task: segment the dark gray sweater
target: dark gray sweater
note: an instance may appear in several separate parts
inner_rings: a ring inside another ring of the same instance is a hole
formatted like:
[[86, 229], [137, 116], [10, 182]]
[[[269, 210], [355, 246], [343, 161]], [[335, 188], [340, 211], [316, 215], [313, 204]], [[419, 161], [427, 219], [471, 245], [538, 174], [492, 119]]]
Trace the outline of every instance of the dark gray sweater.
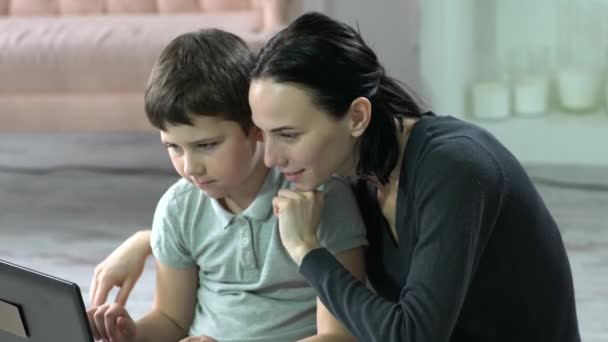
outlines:
[[575, 306], [572, 277], [568, 259], [558, 227], [520, 163], [489, 133], [473, 125], [451, 117], [440, 117], [428, 112], [415, 126], [407, 143], [399, 181], [396, 221], [398, 242], [393, 238], [376, 202], [366, 185], [357, 191], [361, 209], [368, 228], [367, 269], [369, 280], [376, 293], [357, 280], [325, 249], [315, 249], [305, 256], [300, 270], [330, 311], [361, 341], [403, 342], [482, 341], [580, 341]]

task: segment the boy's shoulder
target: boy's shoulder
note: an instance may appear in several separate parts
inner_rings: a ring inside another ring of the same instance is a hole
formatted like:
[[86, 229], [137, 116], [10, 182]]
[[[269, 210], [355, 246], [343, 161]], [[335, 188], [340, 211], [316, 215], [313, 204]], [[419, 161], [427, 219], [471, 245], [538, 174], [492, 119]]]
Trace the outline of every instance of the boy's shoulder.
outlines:
[[185, 179], [181, 178], [177, 181], [166, 190], [160, 201], [161, 203], [163, 202], [168, 206], [174, 205], [183, 208], [188, 206], [193, 203], [200, 204], [201, 202], [205, 202], [208, 196], [202, 191]]
[[173, 197], [187, 197], [195, 195], [198, 195], [197, 192], [201, 192], [195, 186], [184, 178], [181, 178], [174, 183], [166, 190], [166, 194], [170, 194]]
[[352, 183], [350, 179], [344, 177], [338, 176], [333, 176], [319, 188], [320, 190], [325, 193], [325, 196], [353, 196], [353, 192], [351, 183]]

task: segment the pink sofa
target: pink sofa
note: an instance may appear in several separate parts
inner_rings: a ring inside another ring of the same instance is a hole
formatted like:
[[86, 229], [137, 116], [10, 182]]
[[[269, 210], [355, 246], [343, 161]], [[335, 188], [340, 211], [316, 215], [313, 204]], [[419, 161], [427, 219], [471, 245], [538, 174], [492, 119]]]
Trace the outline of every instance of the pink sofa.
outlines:
[[284, 0], [4, 0], [0, 0], [0, 132], [71, 131], [138, 131], [151, 129], [143, 111], [143, 93], [146, 80], [154, 61], [164, 46], [181, 33], [207, 27], [217, 27], [236, 33], [247, 41], [253, 49], [259, 49], [284, 21]]

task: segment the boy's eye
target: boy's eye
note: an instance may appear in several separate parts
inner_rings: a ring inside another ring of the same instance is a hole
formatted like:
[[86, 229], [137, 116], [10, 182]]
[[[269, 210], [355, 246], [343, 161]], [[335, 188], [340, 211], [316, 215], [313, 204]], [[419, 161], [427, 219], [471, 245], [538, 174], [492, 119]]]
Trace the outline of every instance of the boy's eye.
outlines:
[[172, 144], [165, 144], [165, 147], [170, 150], [179, 151], [180, 147], [178, 145]]
[[197, 148], [205, 150], [210, 150], [214, 148], [218, 145], [219, 145], [219, 142], [212, 142], [208, 143], [201, 143], [196, 145]]

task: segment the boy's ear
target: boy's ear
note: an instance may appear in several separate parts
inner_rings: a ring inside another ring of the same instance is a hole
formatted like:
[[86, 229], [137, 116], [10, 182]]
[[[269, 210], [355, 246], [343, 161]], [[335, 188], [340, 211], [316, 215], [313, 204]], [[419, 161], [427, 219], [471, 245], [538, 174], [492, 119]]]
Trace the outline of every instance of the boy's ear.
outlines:
[[359, 97], [352, 101], [349, 111], [348, 116], [349, 114], [351, 134], [354, 137], [360, 137], [365, 131], [369, 125], [371, 118], [372, 113], [371, 112], [372, 108], [371, 103], [366, 97]]

